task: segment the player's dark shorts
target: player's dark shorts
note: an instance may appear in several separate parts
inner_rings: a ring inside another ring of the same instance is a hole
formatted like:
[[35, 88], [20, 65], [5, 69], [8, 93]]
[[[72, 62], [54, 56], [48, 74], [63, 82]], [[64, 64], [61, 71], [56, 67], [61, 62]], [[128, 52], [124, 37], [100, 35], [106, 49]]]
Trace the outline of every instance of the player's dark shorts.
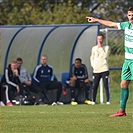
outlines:
[[122, 67], [122, 71], [121, 78], [123, 80], [133, 80], [133, 60], [128, 60], [126, 58]]

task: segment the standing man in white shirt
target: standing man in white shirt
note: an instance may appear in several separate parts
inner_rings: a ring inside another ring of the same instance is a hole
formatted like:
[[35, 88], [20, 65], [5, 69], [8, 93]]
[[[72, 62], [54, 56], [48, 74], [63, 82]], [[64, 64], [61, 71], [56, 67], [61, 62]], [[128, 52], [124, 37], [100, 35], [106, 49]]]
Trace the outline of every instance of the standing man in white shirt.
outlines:
[[110, 51], [109, 46], [103, 44], [104, 36], [103, 34], [99, 34], [97, 37], [97, 45], [92, 48], [90, 60], [91, 61], [91, 65], [93, 69], [93, 79], [94, 85], [92, 99], [92, 105], [94, 105], [96, 101], [96, 97], [99, 84], [101, 78], [103, 79], [103, 83], [106, 91], [106, 100], [107, 100], [106, 104], [110, 104], [110, 94], [109, 79], [110, 79], [109, 76], [108, 58]]

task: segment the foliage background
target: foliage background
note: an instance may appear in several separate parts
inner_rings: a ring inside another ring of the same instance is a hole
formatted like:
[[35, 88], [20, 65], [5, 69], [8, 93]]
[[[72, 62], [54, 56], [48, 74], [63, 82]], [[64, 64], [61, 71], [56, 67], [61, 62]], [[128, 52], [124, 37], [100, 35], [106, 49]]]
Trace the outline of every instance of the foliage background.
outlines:
[[0, 5], [0, 24], [3, 25], [20, 25], [41, 24], [82, 24], [87, 23], [86, 18], [84, 18], [88, 15], [111, 20], [116, 21], [125, 21], [126, 19], [126, 14], [125, 14], [129, 6], [133, 6], [133, 2], [129, 0], [120, 0], [122, 1], [116, 0], [115, 1], [109, 0], [1, 0]]

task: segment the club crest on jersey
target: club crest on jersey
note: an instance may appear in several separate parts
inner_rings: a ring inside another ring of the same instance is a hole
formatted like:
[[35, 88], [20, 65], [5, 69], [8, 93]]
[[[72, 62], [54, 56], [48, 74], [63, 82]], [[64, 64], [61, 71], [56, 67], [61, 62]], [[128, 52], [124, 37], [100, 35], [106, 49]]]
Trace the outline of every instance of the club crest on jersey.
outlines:
[[133, 30], [129, 30], [129, 33], [132, 37], [133, 35]]
[[42, 73], [45, 71], [41, 70], [41, 74]]

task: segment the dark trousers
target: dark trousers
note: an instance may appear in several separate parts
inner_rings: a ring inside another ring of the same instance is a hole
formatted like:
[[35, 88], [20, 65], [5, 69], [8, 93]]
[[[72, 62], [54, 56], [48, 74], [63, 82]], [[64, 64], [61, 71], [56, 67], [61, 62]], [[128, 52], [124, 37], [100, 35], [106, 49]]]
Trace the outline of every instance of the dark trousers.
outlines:
[[103, 80], [103, 82], [106, 93], [106, 98], [107, 102], [110, 102], [110, 94], [109, 79], [109, 71], [105, 71], [107, 72], [95, 73], [93, 73], [93, 84], [94, 84], [93, 88], [93, 92], [92, 101], [95, 102], [96, 102], [96, 97], [99, 84], [101, 77]]
[[[86, 100], [90, 100], [90, 96], [89, 98], [91, 90], [90, 84], [82, 83], [84, 82], [77, 81], [75, 85], [76, 86], [69, 86], [71, 93], [71, 101], [78, 101], [78, 97], [81, 92], [81, 91], [85, 91], [85, 98]], [[75, 91], [77, 91], [77, 96], [75, 92]]]
[[44, 82], [39, 85], [45, 89], [47, 90], [45, 91], [51, 90], [55, 90], [56, 88], [57, 92], [56, 102], [60, 100], [60, 98], [62, 91], [62, 86], [61, 82], [55, 81], [47, 81], [49, 82]]
[[12, 99], [13, 100], [18, 96], [23, 95], [23, 89], [21, 85], [19, 85], [20, 89], [20, 93], [19, 91], [18, 93], [16, 87], [15, 87], [11, 85], [7, 84], [3, 83], [5, 84], [1, 84], [1, 91], [2, 95], [1, 93], [2, 97], [2, 100], [5, 104], [7, 101], [7, 99], [11, 101], [12, 103]]
[[59, 101], [62, 91], [62, 86], [61, 82], [55, 81], [46, 81], [48, 82], [36, 83], [32, 83], [31, 91], [36, 92], [34, 93], [38, 93], [38, 94], [41, 99], [41, 94], [43, 94], [44, 98], [46, 96], [46, 92], [49, 90], [53, 90], [57, 89], [57, 94], [56, 101]]
[[23, 83], [22, 84], [23, 92], [23, 96], [27, 96], [26, 100], [33, 102], [33, 100], [32, 96], [30, 92], [31, 86], [27, 85]]
[[31, 89], [30, 87], [31, 93], [33, 92], [35, 94], [33, 94], [35, 97], [35, 102], [37, 105], [40, 101], [41, 100], [42, 102], [42, 98], [43, 99], [46, 92], [46, 91], [41, 88], [41, 86], [40, 88], [38, 84], [33, 82], [31, 85]]

